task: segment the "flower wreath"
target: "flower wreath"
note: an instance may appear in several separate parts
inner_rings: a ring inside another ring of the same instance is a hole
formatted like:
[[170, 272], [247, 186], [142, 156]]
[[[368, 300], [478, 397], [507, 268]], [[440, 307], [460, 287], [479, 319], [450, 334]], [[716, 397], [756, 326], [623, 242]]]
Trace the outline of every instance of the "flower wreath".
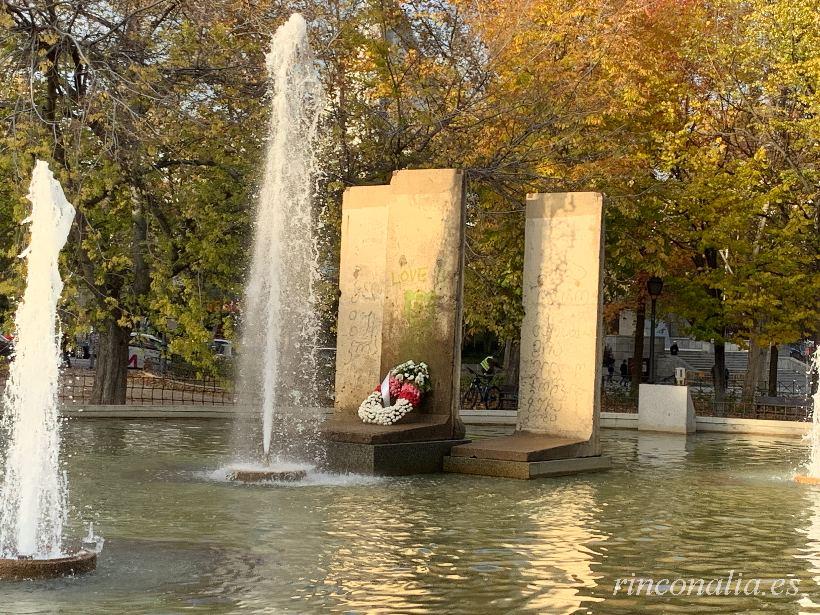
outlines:
[[369, 423], [383, 425], [390, 425], [396, 423], [420, 404], [424, 393], [430, 390], [428, 365], [422, 362], [407, 361], [389, 371], [383, 382], [361, 404], [358, 411], [358, 415], [364, 423]]

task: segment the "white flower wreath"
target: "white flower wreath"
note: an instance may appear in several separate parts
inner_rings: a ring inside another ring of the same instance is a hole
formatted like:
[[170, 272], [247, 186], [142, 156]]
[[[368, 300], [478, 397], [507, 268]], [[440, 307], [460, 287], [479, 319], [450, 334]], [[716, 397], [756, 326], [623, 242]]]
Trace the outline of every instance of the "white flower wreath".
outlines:
[[395, 403], [387, 407], [383, 407], [382, 402], [382, 396], [380, 392], [375, 392], [370, 394], [360, 406], [358, 411], [358, 415], [363, 422], [382, 425], [391, 425], [402, 419], [408, 413], [413, 410], [413, 406], [408, 400], [401, 398], [397, 399]]
[[419, 404], [425, 391], [430, 389], [428, 366], [424, 363], [416, 363], [412, 361], [408, 361], [390, 370], [380, 386], [363, 401], [358, 410], [358, 416], [365, 423], [384, 425], [391, 425], [399, 421]]

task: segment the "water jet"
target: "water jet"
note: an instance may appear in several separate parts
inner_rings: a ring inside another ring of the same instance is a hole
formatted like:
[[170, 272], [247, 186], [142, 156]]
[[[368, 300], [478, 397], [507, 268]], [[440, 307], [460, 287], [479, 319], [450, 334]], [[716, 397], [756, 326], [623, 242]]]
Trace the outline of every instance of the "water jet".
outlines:
[[[812, 428], [808, 437], [811, 447], [811, 452], [809, 462], [805, 474], [798, 474], [793, 477], [794, 481], [801, 484], [812, 485], [820, 485], [820, 385], [812, 396], [812, 412], [813, 416], [812, 423]], [[812, 377], [814, 373], [820, 374], [820, 350], [815, 350], [813, 357], [813, 361], [809, 362], [807, 383], [808, 381], [810, 387], [814, 381]]]
[[315, 445], [319, 415], [310, 409], [316, 405], [317, 382], [316, 345], [319, 323], [315, 308], [314, 282], [317, 276], [317, 254], [314, 236], [313, 194], [317, 173], [316, 138], [324, 97], [304, 17], [295, 13], [274, 34], [266, 61], [269, 79], [271, 111], [263, 181], [256, 206], [251, 264], [242, 309], [242, 344], [238, 384], [240, 405], [248, 409], [247, 416], [237, 420], [235, 449], [242, 465], [253, 464], [253, 471], [233, 465], [227, 468], [228, 476], [243, 482], [278, 480], [300, 480], [306, 472], [266, 467], [273, 458], [313, 462], [316, 456]]
[[57, 396], [59, 376], [61, 332], [57, 321], [57, 305], [64, 287], [59, 272], [59, 254], [67, 239], [75, 213], [45, 161], [36, 161], [28, 196], [32, 206], [31, 214], [23, 223], [30, 224], [30, 244], [20, 257], [27, 261], [26, 289], [15, 314], [15, 342], [8, 380], [2, 399], [4, 413], [2, 426], [6, 442], [0, 498], [0, 579], [40, 579], [87, 572], [95, 568], [97, 552], [83, 549], [73, 553], [63, 550], [63, 526], [66, 519], [66, 480], [59, 461], [61, 438]]

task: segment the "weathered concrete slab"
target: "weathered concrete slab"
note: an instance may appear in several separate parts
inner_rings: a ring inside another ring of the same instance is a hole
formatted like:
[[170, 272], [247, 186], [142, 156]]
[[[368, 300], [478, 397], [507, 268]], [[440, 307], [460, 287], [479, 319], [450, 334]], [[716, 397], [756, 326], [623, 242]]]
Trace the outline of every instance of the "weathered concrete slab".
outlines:
[[[463, 427], [458, 416], [460, 365], [464, 230], [464, 180], [462, 172], [452, 169], [397, 171], [388, 186], [352, 187], [345, 192], [343, 209], [339, 321], [335, 413], [323, 431], [328, 440], [339, 442], [378, 443], [451, 439], [463, 436]], [[421, 409], [391, 428], [363, 424], [356, 414], [360, 404], [392, 367], [409, 359], [428, 363], [433, 391], [425, 399]]]
[[532, 464], [597, 457], [601, 454], [599, 431], [602, 348], [603, 197], [596, 193], [558, 193], [527, 195], [523, 284], [524, 319], [522, 323], [519, 404], [516, 430], [512, 435], [484, 440], [454, 448], [445, 471], [523, 478], [558, 473], [554, 468], [601, 469], [609, 466], [603, 461], [582, 461], [551, 466], [551, 471]]
[[466, 440], [431, 441], [387, 444], [371, 444], [344, 442], [327, 442], [325, 469], [334, 472], [386, 476], [398, 476], [442, 472], [443, 460], [453, 446], [466, 442]]
[[481, 459], [466, 457], [446, 456], [444, 460], [444, 472], [521, 479], [525, 480], [545, 477], [566, 475], [584, 472], [603, 471], [611, 468], [611, 458], [604, 456], [599, 456], [531, 462], [488, 459]]
[[641, 384], [639, 390], [638, 429], [642, 431], [651, 431], [684, 434], [694, 433], [696, 429], [696, 420], [693, 400], [688, 386]]
[[584, 444], [586, 440], [578, 438], [560, 438], [552, 436], [522, 432], [517, 432], [509, 436], [492, 438], [476, 441], [455, 447], [451, 452], [451, 456], [528, 462], [555, 459], [563, 459], [578, 456], [577, 445]]
[[525, 313], [522, 325], [518, 430], [552, 435], [558, 437], [589, 439], [595, 437], [594, 420], [599, 413], [602, 352], [601, 323], [602, 317], [603, 211], [601, 193], [530, 194], [527, 198], [523, 300]]
[[355, 410], [379, 380], [381, 364], [387, 240], [388, 206], [392, 199], [390, 186], [365, 186], [347, 189], [343, 196], [341, 260], [339, 285], [341, 294], [339, 303], [335, 385], [335, 406], [340, 412], [349, 413]]
[[433, 391], [424, 404], [425, 412], [457, 418], [459, 397], [462, 313], [464, 236], [464, 181], [462, 172], [450, 169], [400, 171], [394, 174], [391, 184], [393, 199], [388, 209], [387, 280], [382, 348], [381, 376], [393, 366], [410, 358], [428, 363]]

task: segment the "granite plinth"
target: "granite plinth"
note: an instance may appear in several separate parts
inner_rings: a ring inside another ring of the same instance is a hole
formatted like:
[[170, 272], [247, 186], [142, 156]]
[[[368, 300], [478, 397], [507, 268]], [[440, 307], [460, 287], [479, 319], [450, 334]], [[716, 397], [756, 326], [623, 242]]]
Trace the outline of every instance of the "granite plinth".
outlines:
[[444, 471], [450, 473], [456, 473], [525, 480], [545, 477], [567, 475], [584, 472], [602, 471], [611, 468], [611, 458], [604, 456], [598, 456], [528, 462], [524, 461], [512, 461], [466, 457], [446, 456], [444, 460]]
[[95, 570], [97, 558], [96, 552], [82, 550], [70, 556], [51, 559], [29, 559], [25, 558], [13, 559], [0, 559], [0, 580], [32, 580], [56, 578], [86, 573]]
[[451, 440], [443, 440], [377, 444], [337, 441], [327, 441], [326, 446], [326, 455], [325, 470], [341, 473], [352, 473], [382, 476], [398, 476], [442, 472], [444, 459], [455, 445], [465, 444], [466, 440]]
[[520, 431], [511, 435], [480, 440], [455, 447], [451, 453], [452, 457], [467, 457], [505, 461], [532, 462], [599, 455], [601, 450], [596, 450], [592, 442], [579, 438], [568, 438]]
[[364, 444], [394, 444], [411, 442], [449, 440], [453, 438], [453, 426], [448, 416], [411, 413], [404, 418], [400, 423], [388, 425], [365, 424], [359, 418], [340, 417], [329, 420], [327, 424], [323, 426], [321, 432], [325, 440], [333, 442], [344, 442]]
[[584, 440], [577, 438], [566, 438], [534, 433], [518, 431], [511, 435], [472, 442], [454, 447], [444, 462], [445, 472], [523, 479], [527, 479], [609, 469], [611, 465], [610, 458], [601, 456], [599, 439]]

